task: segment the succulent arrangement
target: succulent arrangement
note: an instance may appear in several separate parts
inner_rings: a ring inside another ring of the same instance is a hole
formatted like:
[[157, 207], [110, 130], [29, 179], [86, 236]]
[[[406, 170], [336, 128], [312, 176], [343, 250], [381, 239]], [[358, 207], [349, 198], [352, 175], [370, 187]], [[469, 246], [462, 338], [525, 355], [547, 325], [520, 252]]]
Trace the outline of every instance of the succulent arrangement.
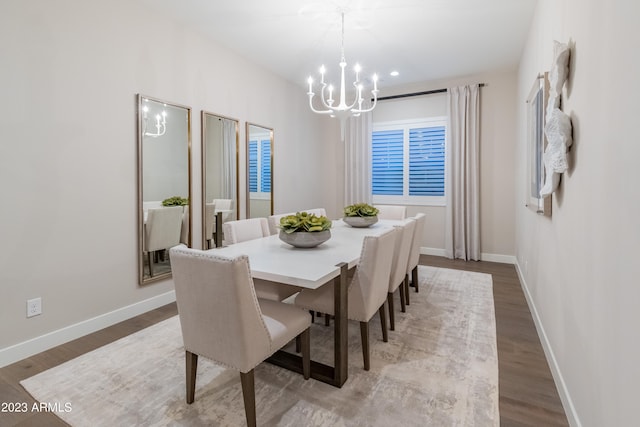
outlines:
[[325, 216], [318, 216], [305, 212], [298, 212], [294, 215], [290, 215], [280, 218], [280, 229], [286, 233], [289, 234], [296, 232], [317, 232], [327, 230], [331, 228], [332, 222]]
[[179, 196], [175, 196], [166, 199], [162, 201], [162, 205], [166, 207], [171, 206], [185, 206], [189, 204], [189, 202], [188, 198], [183, 198]]
[[364, 203], [359, 203], [351, 205], [344, 207], [344, 217], [372, 217], [378, 215], [378, 209], [368, 204]]

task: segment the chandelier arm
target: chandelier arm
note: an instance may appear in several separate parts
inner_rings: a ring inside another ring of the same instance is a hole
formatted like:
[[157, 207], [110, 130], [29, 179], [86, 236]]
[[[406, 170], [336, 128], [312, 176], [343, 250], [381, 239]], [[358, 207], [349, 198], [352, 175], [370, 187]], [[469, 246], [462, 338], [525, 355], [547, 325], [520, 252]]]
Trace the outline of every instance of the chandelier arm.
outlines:
[[356, 109], [352, 110], [352, 112], [357, 113], [364, 113], [372, 111], [376, 106], [377, 102], [377, 91], [372, 91], [373, 99], [373, 103], [371, 106], [371, 107], [364, 109]]
[[313, 102], [312, 100], [315, 94], [311, 92], [308, 93], [309, 97], [309, 105], [312, 112], [320, 114], [329, 114], [333, 113], [333, 110], [330, 109], [326, 110], [318, 110], [313, 106]]

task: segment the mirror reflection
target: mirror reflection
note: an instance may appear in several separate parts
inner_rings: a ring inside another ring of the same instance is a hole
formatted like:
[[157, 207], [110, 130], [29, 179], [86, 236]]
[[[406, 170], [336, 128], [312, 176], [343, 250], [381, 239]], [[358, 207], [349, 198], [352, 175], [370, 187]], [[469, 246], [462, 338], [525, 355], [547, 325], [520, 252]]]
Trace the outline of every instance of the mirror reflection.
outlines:
[[250, 123], [246, 123], [247, 162], [247, 218], [267, 217], [273, 214], [273, 195], [272, 191], [273, 179], [273, 130], [274, 129]]
[[219, 246], [222, 238], [221, 226], [222, 222], [238, 218], [238, 143], [239, 124], [237, 120], [202, 111], [202, 163], [203, 225], [203, 248], [207, 249]]
[[191, 213], [189, 209], [190, 191], [190, 130], [191, 108], [144, 96], [138, 94], [138, 193], [139, 243], [138, 260], [140, 285], [168, 278], [171, 274], [168, 249], [180, 243], [191, 246]]

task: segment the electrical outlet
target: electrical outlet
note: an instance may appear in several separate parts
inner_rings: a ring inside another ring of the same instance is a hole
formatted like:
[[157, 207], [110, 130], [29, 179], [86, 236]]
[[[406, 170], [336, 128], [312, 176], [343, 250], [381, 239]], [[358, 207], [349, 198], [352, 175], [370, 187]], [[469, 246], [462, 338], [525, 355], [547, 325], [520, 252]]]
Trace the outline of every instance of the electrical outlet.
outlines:
[[42, 314], [42, 304], [41, 299], [40, 297], [28, 300], [27, 301], [27, 318]]

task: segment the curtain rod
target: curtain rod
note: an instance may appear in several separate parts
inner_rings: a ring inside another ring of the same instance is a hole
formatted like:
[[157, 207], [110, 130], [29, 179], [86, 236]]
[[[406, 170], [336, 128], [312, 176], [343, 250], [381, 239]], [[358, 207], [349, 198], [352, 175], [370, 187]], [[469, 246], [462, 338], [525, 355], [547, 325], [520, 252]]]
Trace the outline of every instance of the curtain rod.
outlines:
[[[444, 93], [448, 91], [448, 89], [444, 88], [442, 89], [438, 89], [426, 91], [410, 93], [397, 95], [393, 95], [384, 97], [378, 97], [378, 101], [388, 100], [401, 98], [417, 96], [434, 94], [439, 93]], [[482, 88], [487, 84], [481, 83], [477, 85]]]

